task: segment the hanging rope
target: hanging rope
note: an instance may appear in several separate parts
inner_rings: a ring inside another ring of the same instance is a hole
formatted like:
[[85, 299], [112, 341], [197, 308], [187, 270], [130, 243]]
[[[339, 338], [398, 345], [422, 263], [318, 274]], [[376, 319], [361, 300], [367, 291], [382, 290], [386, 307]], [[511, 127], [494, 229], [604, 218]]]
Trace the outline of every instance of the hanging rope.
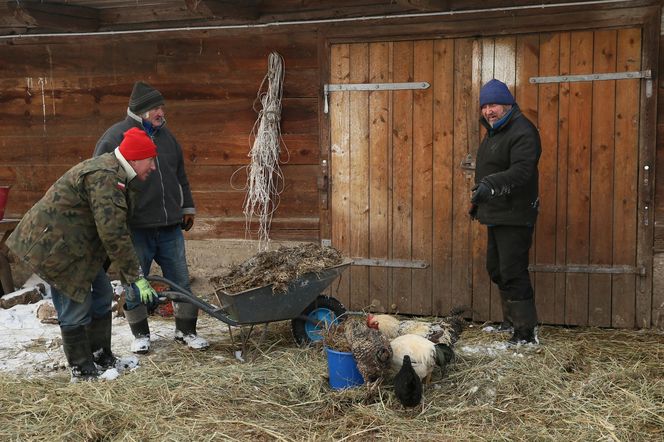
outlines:
[[284, 186], [284, 180], [279, 164], [280, 148], [282, 143], [280, 127], [284, 71], [283, 66], [283, 58], [276, 52], [272, 52], [268, 59], [268, 71], [260, 86], [253, 106], [258, 115], [250, 136], [251, 148], [248, 155], [251, 159], [250, 164], [245, 167], [247, 173], [246, 194], [243, 207], [246, 222], [245, 229], [245, 237], [251, 237], [251, 225], [253, 219], [258, 219], [258, 251], [266, 251], [269, 246], [269, 235], [272, 217], [279, 204], [280, 195]]

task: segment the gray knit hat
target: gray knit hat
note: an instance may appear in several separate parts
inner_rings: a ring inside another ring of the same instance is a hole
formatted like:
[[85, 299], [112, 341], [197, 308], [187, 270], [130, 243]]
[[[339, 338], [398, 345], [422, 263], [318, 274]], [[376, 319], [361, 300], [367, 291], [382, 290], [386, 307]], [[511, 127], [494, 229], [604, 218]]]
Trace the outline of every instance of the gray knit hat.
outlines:
[[139, 81], [134, 84], [132, 93], [130, 97], [129, 108], [135, 114], [139, 115], [164, 104], [164, 99], [160, 92], [144, 82]]

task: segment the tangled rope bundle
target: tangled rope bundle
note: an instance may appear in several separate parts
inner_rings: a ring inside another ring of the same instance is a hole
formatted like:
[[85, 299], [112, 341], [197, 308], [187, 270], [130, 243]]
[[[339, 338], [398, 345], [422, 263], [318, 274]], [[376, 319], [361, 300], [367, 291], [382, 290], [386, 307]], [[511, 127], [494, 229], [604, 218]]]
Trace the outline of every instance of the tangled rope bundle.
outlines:
[[[250, 237], [252, 219], [257, 218], [259, 222], [258, 235], [258, 245], [259, 251], [267, 251], [269, 244], [269, 234], [272, 217], [279, 204], [280, 195], [284, 187], [284, 180], [279, 163], [280, 149], [282, 141], [280, 127], [284, 71], [283, 66], [283, 59], [277, 52], [273, 52], [269, 55], [268, 64], [268, 71], [260, 86], [254, 106], [258, 116], [251, 133], [252, 146], [248, 155], [251, 159], [250, 164], [246, 166], [247, 175], [246, 192], [243, 208], [246, 221], [245, 234]], [[257, 109], [258, 102], [261, 108]]]

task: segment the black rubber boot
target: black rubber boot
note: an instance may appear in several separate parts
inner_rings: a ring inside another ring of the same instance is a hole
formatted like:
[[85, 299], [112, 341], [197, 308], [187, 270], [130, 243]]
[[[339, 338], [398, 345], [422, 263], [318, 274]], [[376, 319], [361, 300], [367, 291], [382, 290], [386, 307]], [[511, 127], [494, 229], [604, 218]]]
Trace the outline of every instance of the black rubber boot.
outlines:
[[537, 323], [537, 313], [534, 298], [517, 301], [508, 301], [509, 318], [511, 319], [514, 326], [514, 333], [507, 343], [514, 344], [524, 344], [529, 343], [538, 344], [539, 342], [535, 330]]
[[130, 327], [132, 333], [135, 338], [131, 345], [131, 352], [139, 354], [144, 354], [148, 353], [150, 346], [150, 332], [147, 317], [147, 309], [145, 305], [141, 305], [131, 310], [125, 310], [125, 316]]
[[505, 293], [501, 291], [500, 293], [501, 299], [501, 303], [503, 320], [498, 327], [498, 331], [505, 332], [513, 332], [513, 325], [510, 316], [508, 305], [508, 298]]
[[111, 323], [112, 321], [111, 312], [99, 318], [93, 318], [92, 322], [87, 327], [87, 333], [93, 355], [94, 362], [104, 370], [115, 367], [116, 359], [111, 350]]
[[75, 327], [61, 327], [61, 331], [63, 343], [63, 349], [71, 370], [71, 381], [74, 382], [97, 379], [99, 373], [95, 365], [85, 325]]

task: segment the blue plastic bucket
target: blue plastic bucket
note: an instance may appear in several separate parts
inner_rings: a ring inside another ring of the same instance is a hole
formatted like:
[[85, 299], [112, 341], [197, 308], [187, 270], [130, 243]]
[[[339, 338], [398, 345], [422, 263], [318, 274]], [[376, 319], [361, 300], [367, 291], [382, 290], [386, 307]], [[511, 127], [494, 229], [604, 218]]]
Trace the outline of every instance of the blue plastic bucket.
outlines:
[[364, 380], [357, 368], [357, 364], [351, 352], [341, 352], [326, 348], [328, 362], [329, 384], [331, 388], [336, 390], [355, 387], [363, 384]]

